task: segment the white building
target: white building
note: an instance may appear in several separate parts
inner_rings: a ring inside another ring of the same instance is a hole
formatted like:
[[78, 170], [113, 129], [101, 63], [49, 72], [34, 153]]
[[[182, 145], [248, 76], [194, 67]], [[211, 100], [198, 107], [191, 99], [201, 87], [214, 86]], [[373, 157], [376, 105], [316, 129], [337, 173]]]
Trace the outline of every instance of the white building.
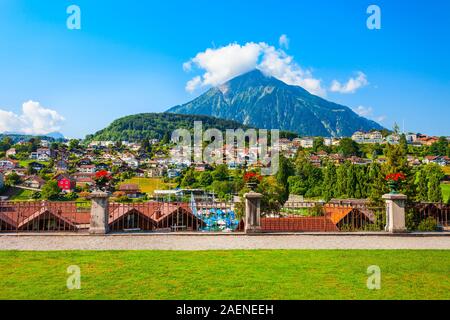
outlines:
[[6, 157], [9, 157], [17, 155], [15, 154], [17, 153], [15, 148], [10, 148], [10, 149], [6, 151]]
[[314, 143], [314, 139], [310, 137], [304, 137], [306, 138], [301, 138], [300, 143], [301, 147], [306, 148], [313, 148]]
[[383, 137], [380, 131], [374, 131], [366, 133], [360, 131], [356, 131], [352, 136], [352, 140], [358, 143], [363, 144], [369, 144], [382, 143], [383, 141]]
[[35, 152], [31, 152], [30, 157], [30, 159], [41, 161], [46, 161], [50, 160], [51, 156], [51, 150], [48, 148], [40, 148]]

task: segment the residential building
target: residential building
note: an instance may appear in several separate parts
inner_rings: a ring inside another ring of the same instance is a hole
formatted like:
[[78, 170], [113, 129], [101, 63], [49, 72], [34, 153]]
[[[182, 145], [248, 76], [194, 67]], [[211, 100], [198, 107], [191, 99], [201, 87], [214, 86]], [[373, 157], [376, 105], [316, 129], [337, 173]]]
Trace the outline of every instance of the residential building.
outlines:
[[428, 164], [432, 163], [437, 164], [441, 166], [445, 166], [450, 165], [450, 158], [446, 156], [426, 156], [423, 161], [423, 163]]
[[44, 164], [37, 162], [32, 162], [27, 165], [32, 168], [34, 170], [38, 172], [39, 171], [45, 168], [46, 166]]
[[49, 161], [51, 158], [51, 154], [52, 156], [51, 150], [48, 148], [39, 148], [35, 151], [37, 152], [31, 152], [30, 157], [30, 159], [41, 161]]
[[306, 148], [313, 148], [314, 143], [314, 139], [311, 137], [300, 138], [300, 143], [301, 147]]
[[68, 161], [64, 160], [59, 160], [57, 161], [56, 161], [55, 165], [55, 169], [58, 171], [67, 171], [69, 167]]
[[59, 176], [55, 177], [58, 182], [58, 186], [61, 190], [66, 192], [70, 192], [74, 190], [76, 186], [76, 180], [71, 177], [68, 175], [57, 175]]
[[10, 149], [6, 151], [6, 157], [11, 158], [9, 157], [14, 157], [16, 154], [16, 149], [14, 148], [10, 148]]
[[364, 133], [366, 132], [356, 131], [352, 136], [352, 140], [358, 143], [363, 144], [373, 144], [380, 143], [380, 145], [383, 141], [383, 137], [380, 131], [375, 131]]
[[172, 179], [173, 178], [179, 177], [181, 174], [181, 170], [179, 169], [169, 169], [168, 171], [167, 169], [167, 174], [168, 178]]
[[152, 167], [148, 169], [147, 168], [146, 173], [147, 177], [151, 178], [158, 177], [162, 177], [164, 174], [164, 168], [160, 167]]
[[136, 184], [123, 184], [119, 186], [119, 191], [124, 193], [127, 197], [132, 198], [138, 198], [141, 194], [141, 192], [139, 186]]
[[96, 166], [92, 164], [88, 165], [80, 165], [78, 168], [78, 172], [83, 173], [87, 173], [91, 174], [96, 172]]
[[40, 142], [40, 146], [43, 148], [49, 148], [50, 146], [50, 141], [46, 140], [41, 140]]
[[23, 183], [23, 186], [30, 188], [37, 189], [41, 189], [46, 182], [44, 179], [36, 175], [33, 175], [26, 178], [25, 179]]
[[387, 143], [392, 144], [398, 144], [400, 140], [400, 135], [396, 134], [393, 134], [386, 137], [386, 139]]
[[16, 168], [18, 164], [18, 161], [9, 159], [0, 159], [0, 170], [10, 170]]

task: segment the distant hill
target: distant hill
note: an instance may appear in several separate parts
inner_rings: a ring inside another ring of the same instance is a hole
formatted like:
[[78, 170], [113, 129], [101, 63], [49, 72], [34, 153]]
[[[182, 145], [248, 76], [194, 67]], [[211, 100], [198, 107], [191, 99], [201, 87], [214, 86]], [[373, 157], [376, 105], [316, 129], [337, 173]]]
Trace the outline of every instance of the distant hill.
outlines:
[[[10, 133], [6, 132], [4, 133], [0, 133], [0, 140], [4, 138], [4, 137], [8, 137], [11, 138], [14, 143], [17, 143], [23, 141], [27, 141], [31, 139], [32, 138], [38, 138], [42, 140], [54, 141], [59, 140], [63, 140], [64, 136], [62, 134], [56, 135], [55, 133], [52, 137], [52, 134], [48, 135], [29, 135], [14, 133]], [[61, 138], [56, 138], [60, 136]]]
[[170, 139], [172, 132], [176, 129], [184, 128], [193, 131], [194, 121], [202, 121], [204, 130], [211, 128], [216, 128], [222, 131], [229, 129], [236, 129], [240, 128], [245, 129], [251, 128], [235, 121], [220, 119], [211, 116], [183, 115], [168, 113], [144, 113], [142, 114], [132, 115], [121, 118], [114, 121], [106, 128], [86, 137], [88, 141], [96, 140], [109, 141], [140, 141], [146, 139], [162, 139], [166, 134]]
[[331, 102], [311, 94], [301, 87], [289, 85], [273, 77], [266, 77], [260, 70], [255, 70], [232, 79], [220, 86], [211, 89], [191, 102], [171, 108], [167, 112], [182, 114], [209, 115], [220, 118], [238, 121], [247, 125], [268, 129], [277, 129], [295, 132], [302, 135], [315, 136], [350, 136], [356, 131], [383, 130], [382, 126], [375, 122], [359, 116], [348, 107]]

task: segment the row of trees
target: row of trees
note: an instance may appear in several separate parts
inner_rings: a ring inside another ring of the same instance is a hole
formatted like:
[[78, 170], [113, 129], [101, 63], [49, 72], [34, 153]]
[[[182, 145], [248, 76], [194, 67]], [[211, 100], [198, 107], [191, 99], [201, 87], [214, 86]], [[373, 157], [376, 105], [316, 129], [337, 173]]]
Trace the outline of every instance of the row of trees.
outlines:
[[333, 198], [369, 198], [375, 202], [380, 202], [382, 195], [389, 191], [385, 180], [387, 174], [401, 172], [407, 176], [407, 180], [403, 183], [401, 191], [407, 195], [411, 200], [437, 202], [442, 201], [441, 181], [445, 175], [439, 165], [431, 164], [414, 167], [408, 166], [405, 149], [400, 145], [387, 146], [385, 154], [387, 161], [384, 165], [374, 161], [368, 165], [356, 165], [348, 162], [338, 165], [331, 161], [324, 163], [321, 168], [315, 166], [309, 161], [307, 152], [301, 151], [293, 161], [282, 157], [280, 161], [280, 166], [277, 176], [277, 181], [284, 186], [284, 198], [290, 193], [304, 196], [308, 198], [321, 198], [327, 201]]

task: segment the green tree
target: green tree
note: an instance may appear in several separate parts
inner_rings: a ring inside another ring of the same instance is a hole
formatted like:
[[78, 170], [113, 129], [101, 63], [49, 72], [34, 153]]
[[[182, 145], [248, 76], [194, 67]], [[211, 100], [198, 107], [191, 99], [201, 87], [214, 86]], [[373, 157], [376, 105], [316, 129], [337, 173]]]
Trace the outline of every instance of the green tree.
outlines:
[[213, 181], [213, 180], [212, 176], [210, 172], [204, 171], [206, 172], [202, 172], [199, 179], [199, 184], [204, 187], [207, 187], [211, 185]]
[[225, 181], [229, 180], [229, 173], [228, 166], [225, 164], [220, 164], [222, 165], [218, 165], [212, 173], [212, 176], [215, 181]]
[[406, 136], [405, 134], [401, 134], [400, 137], [399, 144], [402, 150], [404, 155], [406, 156], [408, 152], [408, 146]]
[[384, 174], [383, 174], [381, 165], [375, 162], [370, 164], [368, 171], [369, 185], [368, 197], [371, 201], [375, 203], [381, 203], [383, 195], [388, 192]]
[[335, 197], [337, 193], [336, 191], [337, 181], [337, 170], [336, 165], [332, 162], [328, 162], [324, 170], [323, 188], [322, 186], [323, 191], [322, 195], [325, 201], [328, 201]]
[[351, 166], [350, 162], [346, 161], [344, 164], [340, 165], [337, 169], [337, 176], [336, 191], [335, 196], [340, 197], [344, 197], [348, 196], [347, 189], [347, 171], [348, 171], [350, 166]]
[[80, 141], [77, 139], [71, 139], [69, 142], [69, 149], [72, 150], [78, 149], [80, 146]]
[[432, 144], [429, 149], [428, 152], [429, 155], [441, 156], [445, 156], [449, 154], [449, 143], [446, 137], [440, 137], [438, 141]]
[[281, 155], [280, 154], [279, 161], [279, 168], [276, 177], [278, 183], [283, 186], [284, 190], [284, 191], [282, 196], [285, 202], [288, 199], [289, 195], [289, 188], [288, 179], [289, 177], [294, 175], [295, 174], [295, 170], [293, 165], [291, 161], [285, 157]]
[[150, 153], [152, 150], [151, 145], [149, 141], [149, 139], [143, 139], [142, 143], [141, 144], [141, 149], [146, 152]]
[[192, 187], [196, 182], [196, 178], [194, 173], [193, 170], [187, 170], [181, 182], [181, 186], [184, 187]]
[[6, 176], [5, 181], [6, 185], [12, 186], [15, 185], [19, 184], [21, 180], [20, 176], [16, 173], [14, 172]]
[[402, 147], [399, 145], [393, 145], [387, 144], [386, 149], [387, 165], [389, 173], [396, 173], [401, 172], [406, 173], [406, 172], [408, 168], [406, 155], [403, 151]]
[[359, 156], [360, 152], [359, 145], [354, 141], [350, 138], [342, 138], [339, 144], [339, 148], [338, 148], [341, 154], [346, 157], [353, 156]]
[[261, 200], [261, 212], [279, 212], [285, 201], [282, 195], [284, 191], [284, 187], [278, 183], [275, 177], [271, 176], [265, 178], [258, 186], [256, 191], [262, 194], [263, 196]]
[[324, 138], [322, 137], [315, 137], [313, 141], [313, 152], [315, 152], [324, 151], [329, 152], [329, 148], [325, 145]]
[[443, 201], [441, 185], [441, 177], [438, 172], [434, 171], [432, 172], [431, 172], [429, 177], [428, 180], [428, 201], [433, 202], [441, 202]]
[[53, 180], [49, 181], [43, 186], [41, 193], [41, 196], [45, 199], [51, 200], [55, 200], [59, 197], [60, 191], [60, 187], [59, 189], [57, 181]]
[[416, 200], [419, 201], [428, 201], [428, 178], [426, 170], [426, 167], [422, 167], [416, 174]]

